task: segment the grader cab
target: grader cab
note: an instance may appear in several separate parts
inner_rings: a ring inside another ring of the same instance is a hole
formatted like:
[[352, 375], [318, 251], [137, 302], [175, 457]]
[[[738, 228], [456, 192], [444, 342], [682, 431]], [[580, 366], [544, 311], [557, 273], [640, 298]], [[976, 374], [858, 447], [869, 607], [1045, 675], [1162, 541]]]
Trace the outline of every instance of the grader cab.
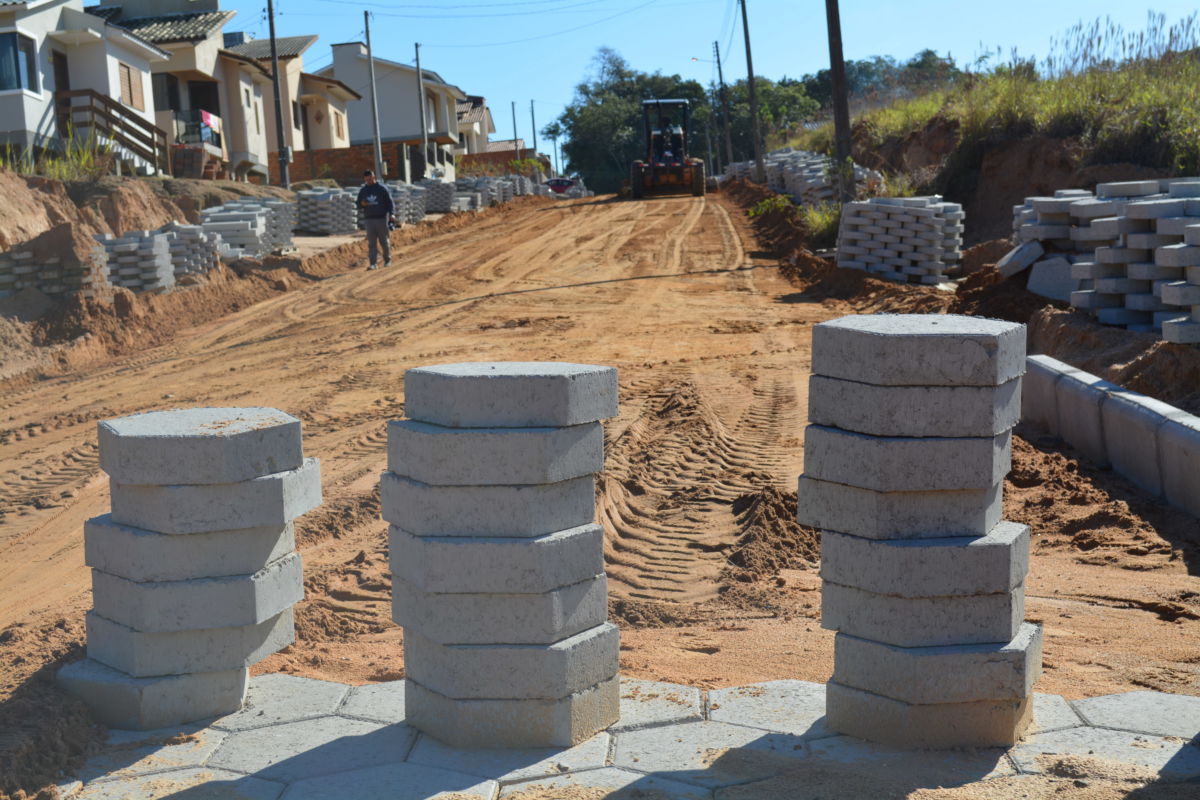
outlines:
[[690, 128], [690, 108], [687, 100], [644, 100], [642, 106], [642, 123], [645, 147], [642, 158], [633, 162], [630, 174], [631, 195], [636, 200], [648, 195], [689, 192], [697, 197], [705, 194], [705, 167], [703, 161], [690, 155], [688, 151]]

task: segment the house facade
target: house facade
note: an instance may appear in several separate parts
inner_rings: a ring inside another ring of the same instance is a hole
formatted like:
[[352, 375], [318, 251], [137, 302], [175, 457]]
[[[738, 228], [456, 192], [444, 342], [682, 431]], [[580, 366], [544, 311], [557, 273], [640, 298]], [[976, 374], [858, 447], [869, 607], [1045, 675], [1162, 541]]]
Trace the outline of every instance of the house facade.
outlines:
[[459, 142], [455, 149], [455, 154], [459, 156], [474, 155], [486, 152], [490, 135], [496, 132], [494, 120], [485, 98], [478, 96], [468, 96], [465, 101], [459, 101], [457, 105], [457, 113]]

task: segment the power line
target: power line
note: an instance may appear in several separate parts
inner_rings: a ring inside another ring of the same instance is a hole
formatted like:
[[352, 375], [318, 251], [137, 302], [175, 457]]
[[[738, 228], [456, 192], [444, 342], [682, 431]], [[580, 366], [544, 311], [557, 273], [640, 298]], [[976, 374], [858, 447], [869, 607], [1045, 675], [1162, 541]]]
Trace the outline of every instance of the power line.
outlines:
[[635, 12], [659, 2], [659, 0], [650, 0], [632, 8], [627, 9], [607, 17], [567, 29], [541, 35], [509, 41], [466, 44], [432, 44], [424, 46], [442, 49], [478, 48], [497, 46], [504, 46], [551, 38], [595, 26], [616, 18]]
[[[385, 11], [371, 12], [377, 16], [416, 19], [434, 19], [465, 20], [482, 18], [540, 15], [555, 13], [561, 13], [584, 6], [596, 5], [607, 0], [582, 0], [553, 8], [523, 11], [488, 12], [482, 13], [473, 10], [464, 14], [417, 14]], [[355, 0], [318, 0], [326, 3], [357, 6], [378, 4], [362, 3]], [[452, 6], [435, 7], [444, 10], [457, 7]], [[383, 8], [395, 8], [395, 4], [388, 4]], [[406, 8], [419, 8], [419, 6], [407, 6]], [[561, 4], [564, 0], [552, 0]]]

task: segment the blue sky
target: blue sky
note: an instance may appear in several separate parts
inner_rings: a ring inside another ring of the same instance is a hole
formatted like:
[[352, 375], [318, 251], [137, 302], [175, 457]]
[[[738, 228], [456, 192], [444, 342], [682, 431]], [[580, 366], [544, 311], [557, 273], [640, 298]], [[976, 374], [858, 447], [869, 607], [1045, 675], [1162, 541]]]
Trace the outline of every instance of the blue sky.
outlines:
[[[412, 64], [414, 42], [422, 42], [422, 64], [469, 93], [485, 95], [496, 119], [498, 139], [513, 136], [510, 102], [516, 101], [518, 134], [530, 138], [530, 103], [533, 99], [539, 129], [558, 115], [586, 74], [598, 47], [612, 46], [638, 70], [680, 74], [706, 84], [715, 77], [711, 43], [719, 40], [727, 81], [746, 76], [746, 64], [737, 0], [417, 0], [402, 2], [339, 0], [276, 0], [277, 35], [320, 34], [320, 40], [306, 55], [306, 68], [317, 69], [329, 62], [329, 44], [362, 39], [364, 9], [373, 11], [372, 36], [377, 56]], [[1151, 4], [1114, 0], [975, 0], [953, 3], [943, 0], [841, 0], [845, 54], [848, 59], [887, 54], [903, 60], [925, 47], [953, 55], [961, 65], [996, 47], [1044, 58], [1053, 38], [1077, 22], [1108, 16], [1128, 30], [1143, 30], [1149, 10], [1163, 13], [1173, 23], [1196, 10], [1195, 0], [1157, 0]], [[829, 65], [823, 0], [748, 0], [755, 72], [766, 77], [801, 76]], [[246, 30], [266, 38], [265, 0], [222, 0], [222, 7], [239, 11], [226, 30]], [[550, 143], [538, 142], [546, 153]]]

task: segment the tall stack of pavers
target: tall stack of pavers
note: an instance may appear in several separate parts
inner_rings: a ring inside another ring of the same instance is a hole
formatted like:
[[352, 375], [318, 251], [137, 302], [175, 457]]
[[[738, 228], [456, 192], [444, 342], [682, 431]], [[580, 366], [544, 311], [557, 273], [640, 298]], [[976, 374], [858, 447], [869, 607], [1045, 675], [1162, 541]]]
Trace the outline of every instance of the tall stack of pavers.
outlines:
[[1025, 577], [1028, 569], [1029, 528], [1001, 520], [1003, 480], [1010, 467], [1012, 429], [1020, 419], [1021, 379], [1025, 369], [1025, 331], [1022, 325], [979, 318], [935, 315], [873, 315], [841, 318], [815, 327], [804, 475], [799, 479], [798, 521], [822, 530], [822, 626], [836, 631], [834, 673], [827, 687], [826, 721], [835, 731], [878, 742], [911, 747], [1001, 746], [1016, 743], [1031, 717], [1031, 688], [1041, 669], [1041, 627], [1023, 622]]
[[409, 419], [389, 423], [388, 467], [381, 480], [382, 514], [389, 523], [394, 620], [405, 629], [406, 722], [453, 746], [476, 748], [571, 746], [609, 726], [618, 719], [618, 628], [607, 621], [607, 587], [603, 564], [603, 531], [594, 521], [595, 474], [603, 468], [603, 420], [617, 414], [617, 376], [613, 369], [570, 363], [456, 363], [408, 370], [405, 380], [405, 408]]
[[292, 606], [304, 597], [301, 559], [295, 551], [293, 520], [321, 503], [319, 461], [303, 457], [299, 420], [270, 408], [204, 408], [148, 413], [102, 422], [99, 426], [100, 466], [110, 475], [111, 512], [85, 523], [85, 563], [92, 568], [94, 606], [87, 616], [87, 659], [63, 667], [58, 680], [89, 705], [98, 719], [116, 728], [151, 729], [237, 712], [245, 699], [249, 666], [294, 641]]

